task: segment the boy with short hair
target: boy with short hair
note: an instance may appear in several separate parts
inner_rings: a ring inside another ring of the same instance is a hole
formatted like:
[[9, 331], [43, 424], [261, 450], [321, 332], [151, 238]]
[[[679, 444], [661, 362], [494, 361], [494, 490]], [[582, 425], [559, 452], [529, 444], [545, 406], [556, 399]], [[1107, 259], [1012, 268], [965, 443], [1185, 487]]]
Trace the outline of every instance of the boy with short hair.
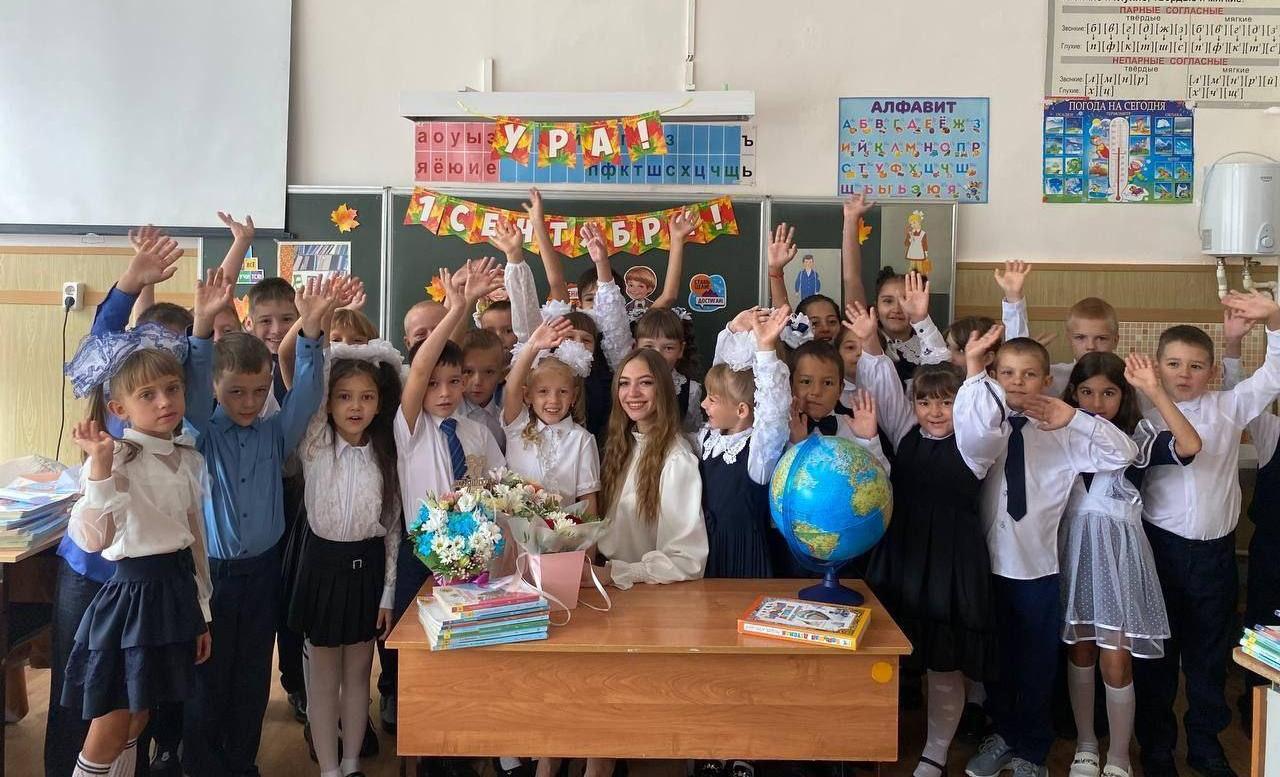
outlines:
[[[1074, 358], [1078, 359], [1086, 353], [1095, 351], [1114, 352], [1119, 343], [1118, 319], [1115, 309], [1105, 300], [1095, 297], [1087, 297], [1076, 302], [1069, 311], [1066, 320], [1066, 330]], [[1030, 337], [1027, 310], [1023, 289], [1026, 278], [1031, 273], [1031, 265], [1023, 261], [1005, 262], [1005, 269], [996, 269], [994, 273], [996, 282], [1004, 291], [1002, 302], [1002, 317], [1007, 339]], [[1052, 396], [1060, 396], [1065, 389], [1075, 361], [1068, 363], [1055, 363], [1050, 366], [1051, 382], [1045, 391]]]
[[[298, 338], [293, 390], [286, 394], [279, 413], [264, 419], [259, 416], [272, 388], [272, 355], [263, 341], [247, 333], [227, 333], [215, 345], [210, 339], [192, 338], [192, 359], [204, 372], [192, 380], [200, 395], [188, 402], [188, 419], [197, 431], [197, 447], [207, 462], [211, 493], [205, 519], [213, 587], [212, 608], [213, 657], [198, 668], [196, 691], [186, 707], [183, 767], [193, 777], [257, 773], [255, 763], [269, 690], [281, 568], [279, 544], [285, 528], [281, 471], [285, 460], [302, 438], [309, 420], [319, 406], [323, 393], [322, 320], [338, 303], [332, 281], [301, 292], [303, 336]], [[275, 304], [282, 296], [258, 308], [259, 313], [276, 319], [294, 308]]]
[[503, 385], [504, 366], [509, 353], [497, 335], [487, 329], [473, 329], [466, 332], [462, 338], [462, 375], [464, 392], [461, 412], [463, 416], [484, 426], [494, 437], [500, 449], [505, 453], [506, 436], [499, 419], [502, 405], [501, 397]]
[[989, 471], [982, 485], [979, 508], [990, 556], [1001, 652], [1008, 657], [1002, 678], [986, 684], [988, 709], [998, 732], [987, 739], [965, 769], [973, 777], [992, 777], [1011, 767], [1016, 777], [1042, 777], [1048, 773], [1044, 764], [1054, 737], [1050, 716], [1050, 699], [1058, 655], [1060, 634], [1057, 532], [1073, 483], [1081, 472], [1110, 471], [1126, 466], [1139, 453], [1132, 439], [1111, 424], [1043, 394], [1051, 382], [1048, 351], [1030, 338], [1012, 338], [999, 347], [994, 364], [994, 380], [987, 375], [986, 353], [1001, 337], [1003, 326], [993, 327], [980, 337], [972, 336], [966, 348], [968, 375], [953, 404], [956, 439]]
[[190, 331], [194, 323], [194, 317], [190, 311], [177, 304], [168, 302], [157, 302], [138, 314], [135, 319], [135, 325], [151, 322], [157, 323], [172, 331], [185, 333]]
[[404, 316], [403, 325], [404, 332], [403, 339], [406, 351], [412, 350], [416, 346], [423, 341], [439, 326], [447, 311], [444, 305], [433, 300], [422, 300], [411, 306]]
[[512, 315], [512, 307], [509, 300], [500, 300], [492, 303], [477, 315], [477, 321], [479, 328], [496, 335], [505, 354], [509, 354], [511, 349], [516, 343], [518, 338], [513, 328]]
[[[1186, 680], [1187, 711], [1183, 720], [1186, 731], [1188, 764], [1201, 775], [1233, 775], [1217, 736], [1230, 723], [1231, 713], [1225, 697], [1225, 677], [1235, 631], [1234, 617], [1238, 584], [1234, 536], [1242, 498], [1237, 475], [1240, 434], [1280, 393], [1280, 307], [1266, 295], [1231, 293], [1221, 301], [1233, 314], [1256, 321], [1267, 320], [1267, 354], [1260, 369], [1228, 390], [1207, 390], [1215, 372], [1213, 342], [1201, 328], [1184, 325], [1170, 327], [1160, 337], [1157, 357], [1162, 383], [1204, 441], [1203, 450], [1189, 466], [1152, 469], [1143, 484], [1143, 518], [1167, 605], [1171, 632], [1162, 658], [1134, 663], [1137, 698], [1136, 732], [1146, 775], [1174, 775], [1173, 752], [1177, 742], [1177, 722], [1173, 711], [1180, 665]], [[1163, 428], [1158, 414], [1146, 413], [1157, 428]]]

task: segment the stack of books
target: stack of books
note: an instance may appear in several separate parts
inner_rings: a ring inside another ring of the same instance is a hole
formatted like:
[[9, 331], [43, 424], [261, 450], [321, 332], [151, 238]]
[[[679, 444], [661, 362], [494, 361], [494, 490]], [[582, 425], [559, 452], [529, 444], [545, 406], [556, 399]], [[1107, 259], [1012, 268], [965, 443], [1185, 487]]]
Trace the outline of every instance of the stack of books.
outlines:
[[1260, 625], [1253, 628], [1245, 628], [1240, 644], [1245, 653], [1275, 669], [1280, 671], [1280, 626], [1264, 626]]
[[431, 596], [418, 596], [419, 618], [428, 638], [431, 650], [457, 649], [546, 639], [549, 622], [549, 602], [535, 589], [524, 587], [515, 590], [469, 583], [458, 585], [435, 586]]
[[738, 621], [738, 633], [763, 636], [777, 639], [856, 650], [870, 620], [871, 612], [869, 608], [823, 603], [765, 595], [761, 595]]
[[61, 477], [54, 480], [41, 480], [19, 477], [0, 488], [0, 550], [22, 550], [32, 546], [65, 527], [71, 507], [78, 495], [77, 483], [69, 477]]

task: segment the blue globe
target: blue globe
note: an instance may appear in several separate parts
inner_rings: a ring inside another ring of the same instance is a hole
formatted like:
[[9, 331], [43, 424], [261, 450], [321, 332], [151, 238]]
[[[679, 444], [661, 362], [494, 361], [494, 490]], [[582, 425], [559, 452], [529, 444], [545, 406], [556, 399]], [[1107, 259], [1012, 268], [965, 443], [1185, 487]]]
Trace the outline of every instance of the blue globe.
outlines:
[[892, 513], [892, 491], [888, 475], [876, 459], [861, 446], [840, 437], [813, 435], [786, 451], [780, 459], [771, 482], [770, 503], [773, 522], [785, 539], [791, 551], [802, 565], [826, 575], [826, 584], [800, 592], [804, 598], [853, 603], [861, 599], [854, 592], [839, 586], [836, 573], [842, 565], [873, 547], [884, 535]]

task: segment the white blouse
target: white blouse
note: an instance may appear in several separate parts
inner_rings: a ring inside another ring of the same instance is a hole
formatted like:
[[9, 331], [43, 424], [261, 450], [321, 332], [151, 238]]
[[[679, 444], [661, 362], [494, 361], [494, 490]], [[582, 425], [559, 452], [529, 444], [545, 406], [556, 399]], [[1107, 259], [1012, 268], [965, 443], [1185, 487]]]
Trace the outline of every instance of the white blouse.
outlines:
[[600, 344], [610, 369], [616, 371], [623, 358], [634, 348], [634, 340], [632, 336], [629, 319], [622, 293], [616, 281], [605, 283], [598, 283], [593, 309], [586, 311], [595, 321], [600, 332]]
[[84, 463], [81, 480], [85, 496], [73, 506], [68, 525], [68, 533], [76, 544], [89, 553], [100, 552], [103, 558], [110, 561], [164, 554], [190, 547], [195, 566], [195, 574], [200, 606], [206, 622], [211, 620], [209, 605], [211, 590], [203, 516], [203, 500], [207, 479], [204, 459], [195, 449], [193, 440], [187, 434], [164, 440], [129, 428], [124, 431], [123, 439], [141, 449], [130, 459], [128, 446], [117, 445], [114, 453], [111, 478], [99, 481], [89, 480], [92, 458]]
[[789, 424], [791, 397], [788, 368], [773, 351], [759, 352], [755, 353], [753, 369], [755, 386], [753, 427], [736, 433], [726, 434], [705, 425], [699, 436], [697, 449], [702, 460], [718, 457], [731, 465], [747, 443], [751, 442], [747, 465], [749, 477], [759, 485], [769, 483], [778, 460], [789, 438]]
[[678, 438], [667, 453], [660, 476], [658, 515], [654, 521], [646, 521], [638, 514], [636, 482], [640, 453], [646, 443], [644, 435], [633, 431], [637, 444], [632, 451], [621, 490], [606, 512], [613, 524], [598, 544], [599, 551], [608, 558], [613, 583], [624, 590], [636, 583], [666, 583], [702, 578], [708, 552], [708, 543], [701, 503], [701, 480], [697, 459], [682, 438]]
[[305, 477], [304, 497], [309, 525], [317, 537], [336, 542], [354, 542], [377, 537], [383, 537], [385, 563], [384, 588], [379, 607], [387, 609], [393, 608], [398, 549], [401, 533], [399, 518], [400, 506], [398, 499], [383, 505], [382, 477], [372, 445], [353, 446], [334, 432], [327, 419], [326, 403], [322, 403], [320, 410], [313, 417], [303, 443], [298, 450]]
[[904, 360], [917, 365], [944, 363], [950, 360], [951, 353], [939, 329], [929, 316], [912, 326], [914, 334], [904, 341], [886, 337], [886, 353], [896, 361]]
[[559, 494], [567, 505], [600, 490], [599, 453], [595, 437], [568, 415], [558, 423], [549, 425], [535, 418], [535, 440], [526, 439], [525, 432], [529, 425], [529, 412], [527, 406], [505, 429], [507, 466], [516, 473], [534, 480], [550, 491]]

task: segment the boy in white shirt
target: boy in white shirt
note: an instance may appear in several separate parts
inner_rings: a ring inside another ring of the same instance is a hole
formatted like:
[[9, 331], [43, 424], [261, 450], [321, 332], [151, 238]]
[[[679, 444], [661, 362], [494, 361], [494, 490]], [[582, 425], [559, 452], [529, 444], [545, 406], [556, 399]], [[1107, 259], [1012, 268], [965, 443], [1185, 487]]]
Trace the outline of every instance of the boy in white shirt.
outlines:
[[987, 684], [987, 705], [998, 732], [984, 742], [965, 770], [971, 777], [992, 777], [1010, 767], [1016, 777], [1047, 776], [1045, 760], [1053, 739], [1049, 704], [1059, 651], [1058, 526], [1076, 476], [1083, 472], [1114, 470], [1126, 466], [1139, 453], [1131, 438], [1109, 423], [1043, 394], [1050, 381], [1048, 352], [1041, 344], [1027, 338], [1010, 339], [999, 348], [994, 365], [995, 381], [985, 374], [985, 352], [1000, 339], [1003, 327], [993, 326], [983, 337], [972, 336], [966, 350], [969, 376], [955, 399], [954, 418], [956, 439], [989, 470], [980, 494], [980, 510], [990, 556], [1002, 653], [1009, 658], [1002, 678]]
[[[406, 530], [398, 554], [394, 612], [396, 621], [401, 617], [430, 575], [424, 564], [416, 557], [407, 529], [412, 525], [426, 494], [448, 492], [457, 480], [481, 475], [506, 463], [493, 435], [483, 426], [461, 415], [460, 408], [463, 399], [462, 350], [448, 338], [478, 300], [501, 285], [501, 271], [496, 269], [492, 259], [471, 262], [451, 278], [442, 270], [442, 281], [448, 291], [446, 316], [411, 353], [411, 364], [401, 397], [401, 408], [393, 423], [398, 453], [398, 470]], [[394, 661], [383, 665], [378, 687], [385, 700], [394, 694], [397, 667]], [[389, 702], [382, 711], [384, 727], [395, 727], [395, 702]]]
[[[1164, 658], [1134, 663], [1137, 704], [1136, 731], [1146, 775], [1175, 774], [1172, 755], [1178, 739], [1173, 706], [1177, 694], [1179, 666], [1185, 675], [1188, 708], [1185, 719], [1188, 764], [1202, 775], [1233, 775], [1217, 736], [1231, 721], [1230, 709], [1225, 699], [1225, 678], [1233, 636], [1238, 581], [1234, 536], [1241, 500], [1238, 476], [1238, 455], [1241, 433], [1280, 393], [1280, 307], [1266, 295], [1230, 293], [1222, 302], [1237, 317], [1267, 321], [1267, 354], [1259, 370], [1227, 391], [1207, 390], [1215, 372], [1213, 342], [1200, 328], [1184, 325], [1171, 327], [1160, 336], [1157, 358], [1163, 384], [1205, 443], [1202, 451], [1190, 466], [1152, 469], [1143, 483], [1143, 516], [1168, 610], [1172, 637], [1166, 641]], [[1164, 428], [1157, 413], [1146, 413], [1158, 428]]]
[[[1118, 344], [1118, 319], [1115, 309], [1106, 301], [1096, 297], [1087, 297], [1076, 302], [1069, 310], [1066, 321], [1066, 329], [1073, 356], [1077, 360], [1086, 353], [1095, 351], [1114, 352]], [[1005, 269], [996, 269], [994, 273], [996, 282], [1004, 291], [1002, 302], [1002, 317], [1007, 339], [1030, 337], [1026, 304], [1023, 292], [1025, 281], [1031, 270], [1031, 265], [1023, 261], [1005, 262]], [[1076, 362], [1056, 363], [1050, 366], [1051, 382], [1044, 393], [1057, 397], [1062, 395]]]
[[500, 420], [502, 409], [502, 398], [508, 353], [498, 335], [486, 329], [472, 329], [463, 334], [460, 343], [462, 354], [462, 373], [464, 393], [460, 412], [463, 416], [484, 426], [494, 437], [500, 449], [506, 453], [506, 436]]

